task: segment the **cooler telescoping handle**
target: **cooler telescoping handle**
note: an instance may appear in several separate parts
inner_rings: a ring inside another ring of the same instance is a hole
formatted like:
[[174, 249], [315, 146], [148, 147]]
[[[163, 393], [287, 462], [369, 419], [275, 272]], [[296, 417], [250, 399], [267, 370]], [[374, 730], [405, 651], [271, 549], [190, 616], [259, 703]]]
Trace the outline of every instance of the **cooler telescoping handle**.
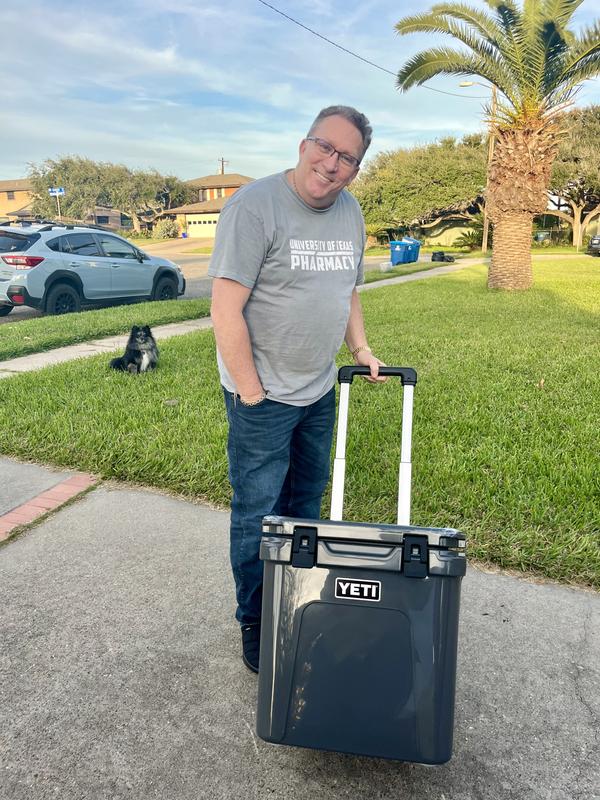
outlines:
[[[379, 376], [400, 377], [403, 387], [403, 403], [401, 437], [401, 447], [397, 517], [397, 525], [410, 525], [411, 461], [413, 399], [414, 387], [417, 381], [417, 375], [414, 369], [406, 367], [386, 367], [379, 367]], [[345, 457], [350, 385], [355, 375], [364, 376], [370, 375], [370, 368], [361, 366], [346, 366], [339, 369], [338, 376], [340, 389], [337, 436], [333, 475], [330, 520], [342, 520], [345, 476]]]
[[[417, 379], [417, 373], [413, 368], [403, 367], [380, 366], [379, 371], [379, 376], [400, 377], [403, 385], [416, 385]], [[354, 376], [370, 376], [370, 367], [351, 365], [342, 367], [338, 370], [338, 380], [340, 384], [347, 383], [352, 383]]]

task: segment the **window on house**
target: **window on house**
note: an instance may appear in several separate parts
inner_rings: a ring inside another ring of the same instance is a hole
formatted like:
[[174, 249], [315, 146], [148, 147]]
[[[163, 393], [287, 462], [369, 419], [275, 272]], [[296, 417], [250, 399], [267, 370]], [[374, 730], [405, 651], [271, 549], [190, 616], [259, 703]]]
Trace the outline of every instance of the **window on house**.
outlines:
[[96, 223], [99, 224], [109, 224], [109, 216], [103, 215], [98, 215], [100, 216], [96, 216]]
[[13, 191], [7, 191], [7, 199], [10, 200], [14, 200], [15, 198], [15, 192]]

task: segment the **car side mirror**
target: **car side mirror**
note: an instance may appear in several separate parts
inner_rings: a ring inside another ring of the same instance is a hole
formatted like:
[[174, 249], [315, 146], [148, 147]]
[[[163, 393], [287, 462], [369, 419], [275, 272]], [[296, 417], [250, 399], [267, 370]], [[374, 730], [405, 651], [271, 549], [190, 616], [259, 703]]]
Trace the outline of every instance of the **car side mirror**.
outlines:
[[145, 255], [140, 251], [136, 251], [136, 257], [139, 262], [142, 263], [146, 260], [147, 260]]

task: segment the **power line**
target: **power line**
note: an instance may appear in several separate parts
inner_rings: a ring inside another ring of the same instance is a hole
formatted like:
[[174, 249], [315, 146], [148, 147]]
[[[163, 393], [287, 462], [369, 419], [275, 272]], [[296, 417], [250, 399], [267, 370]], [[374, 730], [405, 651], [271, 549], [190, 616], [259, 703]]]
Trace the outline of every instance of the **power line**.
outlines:
[[[328, 43], [342, 51], [362, 61], [367, 64], [396, 77], [395, 73], [361, 56], [329, 39], [295, 19], [286, 14], [264, 0], [257, 0], [261, 3], [295, 24]], [[472, 99], [487, 99], [487, 97], [479, 96], [467, 95], [440, 90], [421, 84], [422, 88], [439, 93], [451, 96]]]

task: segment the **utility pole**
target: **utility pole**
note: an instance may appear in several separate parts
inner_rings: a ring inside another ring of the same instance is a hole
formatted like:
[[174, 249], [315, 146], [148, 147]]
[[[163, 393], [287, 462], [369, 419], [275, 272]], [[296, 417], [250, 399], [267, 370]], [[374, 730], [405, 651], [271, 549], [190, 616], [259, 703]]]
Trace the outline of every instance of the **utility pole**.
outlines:
[[221, 166], [220, 167], [220, 173], [218, 173], [222, 175], [225, 174], [225, 164], [229, 164], [229, 162], [227, 161], [222, 157], [218, 160]]

